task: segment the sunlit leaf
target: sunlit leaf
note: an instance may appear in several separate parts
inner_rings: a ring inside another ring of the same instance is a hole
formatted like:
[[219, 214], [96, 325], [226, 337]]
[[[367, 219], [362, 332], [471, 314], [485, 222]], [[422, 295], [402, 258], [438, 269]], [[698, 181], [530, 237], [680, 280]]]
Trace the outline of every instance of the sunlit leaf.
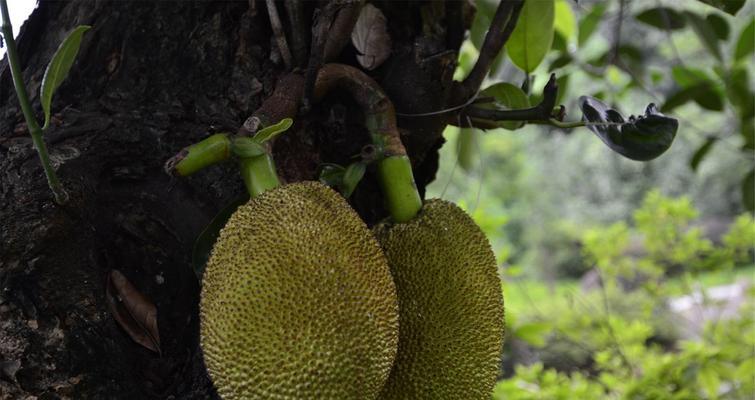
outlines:
[[220, 230], [224, 227], [232, 214], [236, 211], [238, 207], [249, 201], [249, 194], [244, 194], [227, 205], [222, 208], [212, 219], [203, 230], [194, 242], [192, 253], [192, 266], [195, 274], [200, 282], [201, 282], [204, 271], [212, 249], [219, 235]]
[[662, 30], [678, 30], [683, 29], [686, 25], [686, 20], [684, 15], [671, 8], [665, 7], [656, 7], [641, 12], [635, 16], [637, 20], [646, 24]]
[[555, 21], [554, 23], [555, 31], [561, 34], [564, 39], [569, 42], [573, 39], [576, 33], [576, 20], [571, 5], [565, 0], [555, 0]]
[[684, 13], [692, 28], [706, 49], [720, 61], [722, 60], [722, 54], [719, 45], [718, 38], [713, 28], [707, 20], [694, 13], [686, 10]]
[[589, 13], [583, 18], [581, 20], [579, 24], [578, 43], [581, 48], [592, 35], [600, 24], [607, 5], [605, 2], [600, 2], [595, 4]]
[[741, 32], [737, 42], [734, 55], [734, 59], [738, 61], [739, 60], [748, 56], [755, 52], [755, 18], [752, 18], [747, 26]]
[[[503, 110], [522, 109], [530, 107], [529, 99], [522, 89], [516, 86], [506, 82], [501, 82], [485, 88], [480, 94], [479, 97], [493, 97], [496, 101], [492, 103], [484, 103], [479, 105], [480, 108], [497, 109]], [[518, 129], [524, 125], [524, 121], [500, 121], [496, 123], [499, 127], [510, 130]]]
[[696, 171], [699, 165], [712, 148], [715, 143], [716, 143], [717, 139], [713, 137], [707, 139], [705, 143], [696, 151], [690, 161], [690, 166], [693, 171]]
[[112, 315], [118, 323], [135, 342], [153, 351], [160, 353], [160, 339], [157, 321], [157, 307], [137, 289], [132, 284], [119, 270], [111, 270], [106, 285], [106, 300]]
[[274, 138], [280, 134], [288, 130], [292, 125], [294, 121], [290, 118], [285, 118], [277, 123], [264, 128], [255, 134], [254, 140], [261, 144]]
[[554, 30], [554, 0], [541, 0], [539, 1], [526, 1], [522, 9], [516, 26], [506, 45], [507, 53], [514, 64], [526, 72], [531, 72], [540, 64], [551, 47]]
[[83, 35], [92, 26], [82, 25], [77, 27], [65, 38], [56, 51], [46, 69], [40, 89], [40, 99], [45, 118], [43, 128], [44, 130], [48, 127], [50, 120], [52, 99], [55, 92], [68, 75], [78, 53]]
[[639, 161], [647, 161], [658, 157], [670, 147], [675, 137], [678, 126], [678, 120], [665, 116], [658, 112], [654, 104], [650, 104], [646, 110], [645, 115], [636, 117], [631, 116], [627, 121], [620, 113], [594, 98], [584, 96], [580, 98], [580, 107], [583, 113], [583, 119], [591, 124], [587, 126], [611, 149], [628, 158]]

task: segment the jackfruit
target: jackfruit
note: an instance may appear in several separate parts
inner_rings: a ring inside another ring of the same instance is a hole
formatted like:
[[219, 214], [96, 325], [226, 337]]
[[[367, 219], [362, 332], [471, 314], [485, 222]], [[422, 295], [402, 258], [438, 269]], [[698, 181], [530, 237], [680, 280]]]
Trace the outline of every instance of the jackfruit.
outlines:
[[428, 399], [457, 400], [489, 399], [498, 373], [504, 334], [503, 298], [494, 255], [485, 235], [469, 216], [453, 203], [435, 199], [427, 201], [414, 219], [403, 223], [381, 223], [373, 229], [386, 255], [397, 289], [399, 305], [399, 335], [398, 354], [386, 386], [380, 396], [381, 400], [409, 399], [416, 400]]
[[341, 196], [324, 185], [314, 182], [300, 182], [265, 191], [237, 210], [223, 229], [213, 249], [204, 277], [200, 308], [201, 344], [210, 376], [223, 399], [375, 399], [386, 381], [397, 351], [398, 329], [398, 308], [396, 291], [385, 257], [371, 232]]

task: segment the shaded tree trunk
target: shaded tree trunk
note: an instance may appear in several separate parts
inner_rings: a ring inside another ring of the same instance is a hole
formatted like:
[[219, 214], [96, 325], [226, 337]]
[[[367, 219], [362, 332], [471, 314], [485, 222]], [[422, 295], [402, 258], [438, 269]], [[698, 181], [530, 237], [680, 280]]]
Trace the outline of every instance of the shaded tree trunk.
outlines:
[[[163, 173], [162, 164], [177, 151], [215, 131], [235, 131], [274, 89], [277, 79], [286, 71], [279, 63], [263, 1], [223, 2], [166, 2], [42, 1], [22, 30], [18, 41], [26, 82], [39, 116], [37, 93], [47, 62], [66, 33], [80, 23], [94, 26], [87, 32], [76, 65], [54, 99], [55, 124], [45, 136], [60, 177], [72, 198], [68, 206], [55, 206], [17, 104], [6, 58], [0, 69], [0, 399], [35, 397], [42, 399], [69, 398], [137, 399], [142, 398], [215, 398], [198, 345], [198, 303], [200, 286], [190, 266], [193, 242], [206, 224], [223, 207], [245, 191], [233, 162], [201, 172], [190, 178], [178, 180]], [[393, 42], [392, 57], [371, 75], [381, 84], [401, 114], [420, 113], [445, 108], [461, 36], [461, 3], [377, 2], [387, 17]], [[274, 150], [280, 176], [288, 182], [316, 179], [318, 165], [325, 162], [347, 163], [369, 140], [353, 102], [345, 94], [333, 93], [308, 114], [297, 117], [294, 128], [275, 143]], [[159, 355], [132, 341], [108, 311], [105, 294], [106, 277], [111, 269], [119, 269], [156, 307], [162, 351]], [[399, 120], [421, 192], [434, 177], [444, 121], [442, 117], [406, 117]], [[369, 171], [350, 201], [369, 224], [386, 216], [373, 171]], [[357, 66], [354, 48], [347, 46], [338, 61]], [[307, 2], [304, 7], [309, 21], [317, 3]]]

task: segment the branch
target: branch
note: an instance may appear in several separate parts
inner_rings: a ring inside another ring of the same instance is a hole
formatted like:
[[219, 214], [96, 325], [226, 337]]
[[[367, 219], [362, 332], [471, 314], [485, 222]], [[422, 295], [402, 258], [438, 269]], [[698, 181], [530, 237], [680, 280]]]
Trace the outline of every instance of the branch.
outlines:
[[291, 36], [293, 56], [294, 62], [297, 67], [303, 66], [307, 57], [307, 32], [308, 30], [307, 25], [304, 20], [303, 5], [300, 0], [286, 0], [285, 5], [291, 30]]
[[303, 98], [302, 99], [302, 108], [304, 112], [308, 112], [311, 107], [312, 95], [318, 72], [323, 64], [323, 60], [326, 43], [328, 39], [328, 33], [336, 15], [337, 8], [336, 6], [337, 0], [330, 0], [323, 8], [316, 11], [315, 22], [313, 26], [311, 49], [305, 77]]
[[282, 25], [274, 0], [267, 0], [266, 2], [270, 22], [278, 48], [287, 70], [290, 70], [292, 65], [292, 58], [283, 29]]
[[487, 109], [475, 107], [474, 104], [462, 110], [462, 114], [474, 119], [481, 119], [491, 121], [550, 121], [553, 117], [553, 111], [556, 105], [556, 99], [558, 92], [558, 86], [556, 80], [555, 74], [551, 74], [550, 78], [543, 90], [543, 98], [539, 104], [533, 107], [525, 109], [503, 110]]
[[477, 60], [473, 68], [467, 77], [457, 88], [454, 100], [460, 103], [465, 101], [469, 96], [478, 91], [485, 77], [489, 72], [492, 64], [502, 48], [511, 35], [516, 25], [521, 10], [525, 0], [501, 0], [497, 9], [485, 38]]
[[323, 63], [333, 62], [343, 49], [350, 42], [352, 32], [361, 12], [365, 0], [356, 0], [351, 3], [346, 5], [338, 11], [327, 35], [323, 57]]

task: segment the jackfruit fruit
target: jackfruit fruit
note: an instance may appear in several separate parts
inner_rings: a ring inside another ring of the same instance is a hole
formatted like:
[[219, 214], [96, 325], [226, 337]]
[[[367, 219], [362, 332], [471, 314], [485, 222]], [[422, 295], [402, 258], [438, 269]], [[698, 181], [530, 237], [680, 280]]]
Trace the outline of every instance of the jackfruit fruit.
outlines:
[[404, 223], [381, 223], [373, 229], [384, 250], [397, 288], [399, 303], [399, 335], [398, 354], [386, 386], [380, 396], [381, 400], [409, 399], [460, 400], [489, 399], [498, 373], [504, 334], [503, 298], [494, 255], [485, 235], [469, 216], [453, 203], [435, 199], [427, 201], [414, 219]]
[[385, 257], [371, 232], [341, 196], [318, 182], [300, 182], [268, 190], [239, 208], [224, 227], [213, 249], [204, 277], [200, 308], [201, 344], [210, 376], [223, 399], [375, 399], [386, 381], [397, 351], [398, 329], [398, 308], [396, 291]]

